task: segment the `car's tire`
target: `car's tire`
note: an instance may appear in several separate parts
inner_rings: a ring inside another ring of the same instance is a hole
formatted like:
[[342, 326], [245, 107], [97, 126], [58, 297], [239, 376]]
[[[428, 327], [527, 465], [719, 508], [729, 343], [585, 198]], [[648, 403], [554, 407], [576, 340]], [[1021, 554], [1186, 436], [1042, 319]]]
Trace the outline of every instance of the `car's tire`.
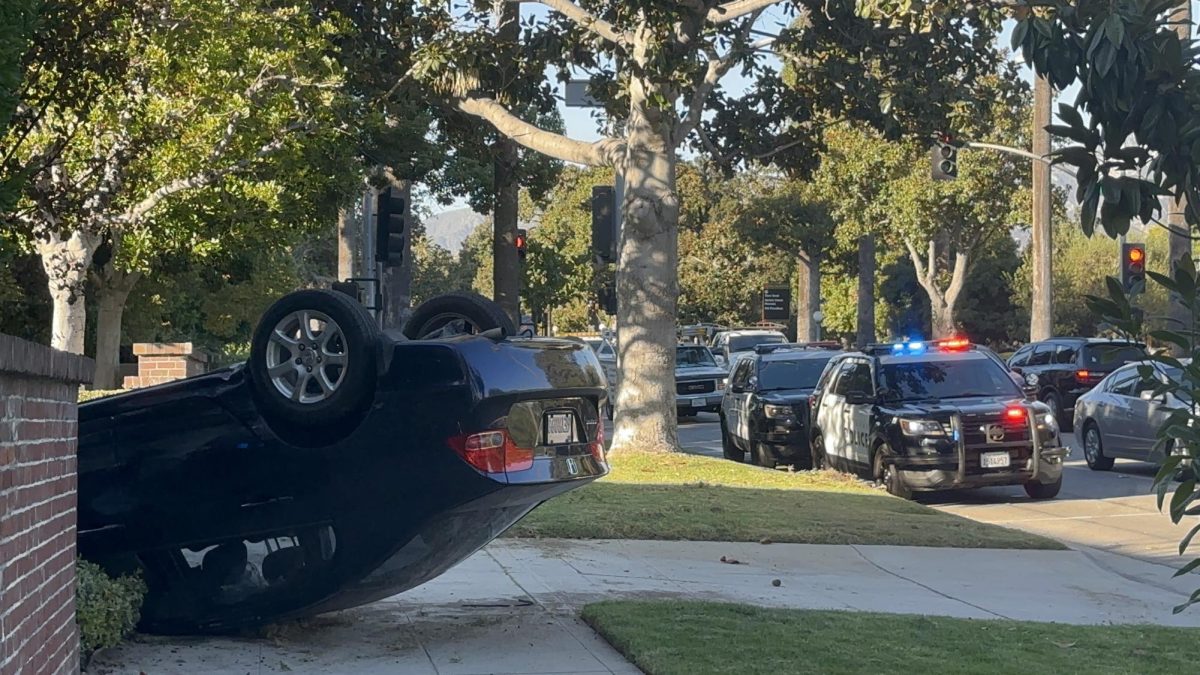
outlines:
[[814, 435], [811, 441], [811, 446], [812, 468], [816, 470], [830, 469], [832, 468], [825, 450], [823, 435], [819, 429], [814, 431]]
[[885, 462], [885, 454], [881, 448], [877, 448], [874, 454], [873, 463], [873, 474], [876, 480], [882, 484], [889, 494], [904, 499], [912, 499], [913, 491], [903, 480], [893, 463]]
[[1097, 424], [1093, 421], [1088, 421], [1084, 425], [1082, 444], [1085, 461], [1089, 469], [1096, 471], [1108, 471], [1114, 466], [1114, 459], [1104, 455], [1102, 438]]
[[684, 410], [680, 411], [677, 411], [678, 417], [685, 418], [693, 418], [697, 416], [697, 411], [693, 410]]
[[1072, 420], [1066, 419], [1063, 411], [1061, 398], [1057, 392], [1051, 390], [1044, 393], [1039, 399], [1048, 406], [1060, 429], [1066, 431], [1070, 430]]
[[511, 319], [498, 304], [474, 293], [458, 292], [434, 297], [418, 306], [404, 326], [402, 333], [410, 339], [434, 339], [462, 334], [477, 334], [499, 329], [502, 337], [514, 336], [518, 332]]
[[1061, 489], [1062, 483], [1062, 476], [1060, 475], [1057, 480], [1052, 483], [1045, 483], [1035, 480], [1027, 481], [1024, 485], [1024, 489], [1029, 497], [1036, 500], [1041, 500], [1052, 499], [1058, 495]]
[[741, 463], [746, 461], [745, 453], [737, 448], [730, 436], [724, 416], [720, 417], [720, 428], [722, 448], [722, 453], [725, 459]]
[[772, 454], [764, 443], [758, 442], [752, 443], [752, 449], [751, 453], [754, 457], [753, 464], [767, 468], [774, 469], [777, 465]]
[[285, 295], [269, 307], [260, 320], [253, 337], [248, 365], [249, 378], [260, 413], [271, 428], [282, 436], [298, 430], [301, 437], [314, 430], [335, 435], [344, 432], [344, 424], [355, 424], [372, 401], [378, 375], [379, 329], [372, 317], [357, 301], [344, 294], [328, 290], [302, 290]]

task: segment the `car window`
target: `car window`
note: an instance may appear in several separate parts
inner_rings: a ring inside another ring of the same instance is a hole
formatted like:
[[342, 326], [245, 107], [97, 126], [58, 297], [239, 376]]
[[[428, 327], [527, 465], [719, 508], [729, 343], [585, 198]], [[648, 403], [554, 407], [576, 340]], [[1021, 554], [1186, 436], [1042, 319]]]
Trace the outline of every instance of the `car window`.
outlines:
[[788, 360], [764, 360], [759, 369], [759, 390], [806, 389], [814, 389], [825, 367], [832, 355], [826, 358], [817, 357]]
[[839, 369], [838, 378], [834, 386], [834, 393], [844, 395], [854, 392], [869, 395], [873, 394], [873, 389], [871, 381], [871, 373], [869, 364], [860, 361], [850, 360], [843, 363]]
[[1029, 357], [1033, 350], [1033, 346], [1026, 346], [1017, 351], [1012, 357], [1010, 364], [1013, 367], [1018, 367], [1026, 365]]
[[698, 345], [696, 346], [682, 346], [677, 348], [676, 353], [676, 368], [717, 367], [714, 357], [707, 347]]
[[610, 343], [604, 341], [597, 350], [597, 354], [600, 356], [612, 356], [614, 353], [613, 349]]
[[1078, 354], [1078, 347], [1073, 345], [1058, 345], [1052, 360], [1053, 364], [1068, 365], [1075, 365]]
[[1136, 370], [1132, 370], [1115, 374], [1112, 379], [1107, 388], [1110, 393], [1129, 396], [1134, 396], [1134, 386], [1140, 378]]
[[744, 386], [747, 382], [749, 378], [753, 359], [740, 359], [735, 366], [735, 371], [732, 378], [732, 384], [737, 385]]
[[947, 361], [909, 361], [899, 360], [882, 364], [880, 380], [890, 400], [905, 400], [1021, 396], [1022, 392], [1009, 373], [988, 358]]
[[1083, 353], [1083, 367], [1090, 369], [1115, 369], [1128, 363], [1144, 360], [1148, 356], [1143, 346], [1132, 344], [1101, 344], [1086, 346]]
[[1027, 365], [1032, 366], [1048, 365], [1057, 346], [1052, 344], [1042, 344], [1037, 346], [1029, 360]]
[[762, 334], [764, 335], [754, 335], [736, 336], [728, 339], [729, 352], [739, 352], [753, 349], [755, 346], [765, 344], [779, 344], [785, 342], [786, 338], [782, 335]]

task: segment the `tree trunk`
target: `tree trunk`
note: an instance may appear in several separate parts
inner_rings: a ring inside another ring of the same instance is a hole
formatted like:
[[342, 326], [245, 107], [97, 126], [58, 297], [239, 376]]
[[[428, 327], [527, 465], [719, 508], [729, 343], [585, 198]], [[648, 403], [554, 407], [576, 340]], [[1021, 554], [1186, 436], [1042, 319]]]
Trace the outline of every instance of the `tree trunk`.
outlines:
[[[616, 409], [617, 413], [612, 451], [677, 452], [678, 448], [674, 376], [678, 287], [678, 235], [679, 203], [675, 185], [676, 159], [669, 111], [674, 111], [674, 96], [635, 76], [630, 83], [631, 111], [627, 126], [627, 145], [623, 168], [625, 182], [617, 275], [620, 384]], [[635, 56], [644, 60], [652, 36], [639, 33]]]
[[338, 210], [337, 232], [338, 236], [338, 265], [337, 276], [339, 280], [343, 280], [360, 276], [357, 272], [358, 266], [358, 260], [361, 253], [359, 246], [359, 223], [350, 209], [343, 207]]
[[[1052, 285], [1052, 252], [1051, 167], [1043, 162], [1034, 160], [1032, 170], [1033, 200], [1031, 257], [1032, 267], [1032, 287], [1030, 341], [1044, 340], [1052, 337], [1054, 320]], [[1044, 78], [1036, 78], [1034, 90], [1035, 96], [1033, 130], [1033, 154], [1045, 157], [1051, 150], [1050, 135], [1046, 128], [1051, 122], [1051, 110], [1053, 94], [1049, 81]]]
[[[516, 249], [516, 239], [519, 215], [519, 186], [517, 174], [519, 159], [518, 144], [510, 138], [502, 137], [494, 144], [493, 175], [493, 298], [517, 325], [521, 324], [520, 305], [521, 265]], [[498, 1], [493, 3], [493, 11], [497, 25], [497, 40], [504, 44], [515, 43], [520, 40], [519, 3]], [[510, 82], [512, 65], [501, 64], [501, 82]], [[509, 99], [501, 90], [498, 97], [503, 101]]]
[[37, 242], [37, 249], [48, 278], [48, 288], [53, 304], [51, 343], [52, 348], [83, 355], [86, 324], [86, 302], [85, 289], [87, 273], [94, 254], [101, 241], [100, 236], [76, 229], [64, 240], [57, 233], [49, 232], [45, 239]]
[[[1184, 214], [1186, 206], [1185, 197], [1177, 200], [1170, 200], [1168, 219], [1169, 234], [1168, 239], [1168, 258], [1170, 262], [1170, 276], [1174, 277], [1179, 261], [1192, 257], [1192, 242], [1189, 236], [1189, 229]], [[1171, 294], [1171, 299], [1168, 305], [1169, 330], [1186, 332], [1194, 330], [1192, 317], [1188, 305], [1176, 294]], [[1191, 36], [1191, 11], [1190, 2], [1184, 1], [1175, 8], [1170, 17], [1172, 21], [1176, 22], [1174, 27], [1184, 44], [1190, 44]], [[1178, 357], [1185, 356], [1184, 351], [1178, 346], [1169, 343], [1172, 355]]]
[[858, 252], [859, 271], [858, 276], [856, 344], [860, 349], [875, 341], [876, 337], [875, 318], [875, 280], [876, 262], [875, 239], [873, 234], [867, 234], [859, 239]]
[[951, 271], [951, 281], [944, 291], [937, 286], [937, 258], [935, 241], [929, 240], [927, 251], [927, 260], [923, 262], [912, 242], [905, 241], [914, 265], [918, 282], [925, 291], [930, 302], [931, 314], [931, 330], [933, 338], [944, 338], [953, 336], [957, 330], [955, 314], [956, 305], [965, 284], [970, 258], [966, 251], [958, 251], [954, 253], [954, 265]]
[[797, 341], [804, 342], [820, 340], [820, 323], [813, 318], [814, 313], [820, 309], [820, 281], [819, 258], [801, 251], [798, 260], [797, 334]]
[[494, 166], [494, 199], [493, 222], [494, 227], [493, 250], [493, 280], [494, 298], [515, 323], [520, 323], [520, 293], [521, 271], [516, 246], [516, 237], [518, 226], [519, 186], [516, 175], [518, 152], [516, 143], [508, 139], [501, 139], [496, 142]]
[[112, 269], [110, 265], [97, 279], [96, 291], [97, 299], [95, 369], [93, 388], [101, 390], [119, 389], [122, 383], [119, 373], [119, 362], [123, 314], [128, 297], [132, 289], [141, 276], [139, 272], [126, 273]]

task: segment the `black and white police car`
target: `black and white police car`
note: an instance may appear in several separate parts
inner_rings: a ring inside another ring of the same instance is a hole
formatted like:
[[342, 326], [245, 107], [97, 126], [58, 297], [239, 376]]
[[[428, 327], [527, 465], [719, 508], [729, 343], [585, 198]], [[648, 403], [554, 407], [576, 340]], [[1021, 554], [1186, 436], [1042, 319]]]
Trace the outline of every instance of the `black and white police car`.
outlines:
[[772, 467], [783, 464], [790, 464], [802, 469], [811, 468], [809, 400], [825, 367], [833, 356], [841, 353], [839, 344], [834, 342], [799, 344], [761, 344], [736, 360], [722, 402], [720, 411], [723, 455], [735, 461], [744, 461], [748, 454], [751, 463]]
[[877, 345], [833, 358], [824, 372], [814, 394], [813, 463], [863, 475], [882, 482], [891, 494], [909, 498], [914, 490], [940, 490], [1002, 485], [1023, 485], [1030, 498], [1045, 499], [1056, 497], [1061, 487], [1063, 462], [1070, 452], [1060, 440], [1057, 423], [1046, 404], [1029, 400], [1011, 374], [1001, 365], [963, 338], [928, 342], [914, 341]]

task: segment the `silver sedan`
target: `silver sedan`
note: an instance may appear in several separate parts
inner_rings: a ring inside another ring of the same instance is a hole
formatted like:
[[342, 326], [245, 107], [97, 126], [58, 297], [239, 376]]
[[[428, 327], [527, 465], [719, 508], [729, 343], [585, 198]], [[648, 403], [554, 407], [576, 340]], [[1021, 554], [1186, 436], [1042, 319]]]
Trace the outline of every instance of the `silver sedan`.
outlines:
[[[1158, 432], [1172, 411], [1189, 406], [1174, 394], [1155, 394], [1156, 386], [1172, 375], [1177, 381], [1179, 372], [1172, 373], [1174, 369], [1159, 363], [1142, 362], [1128, 364], [1114, 371], [1091, 390], [1079, 398], [1074, 411], [1074, 422], [1083, 446], [1085, 460], [1090, 469], [1101, 471], [1110, 470], [1116, 457], [1144, 461], [1161, 461], [1165, 454], [1161, 445], [1156, 451]], [[1157, 381], [1143, 379], [1137, 367], [1151, 364]]]

